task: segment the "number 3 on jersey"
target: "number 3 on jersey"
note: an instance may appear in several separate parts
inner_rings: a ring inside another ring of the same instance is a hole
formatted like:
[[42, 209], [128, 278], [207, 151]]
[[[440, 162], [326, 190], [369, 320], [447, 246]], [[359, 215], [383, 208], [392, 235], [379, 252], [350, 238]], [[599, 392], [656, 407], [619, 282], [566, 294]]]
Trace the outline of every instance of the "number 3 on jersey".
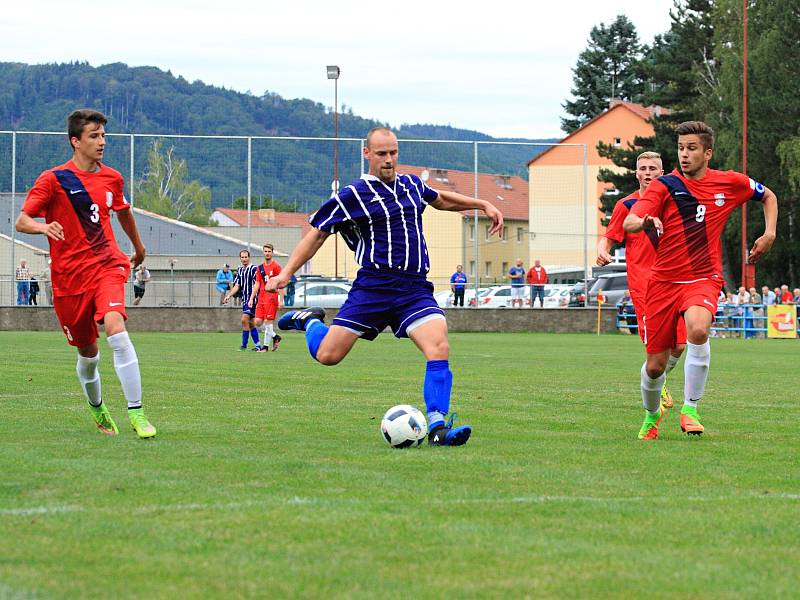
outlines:
[[99, 207], [96, 203], [92, 203], [90, 207], [91, 212], [90, 219], [93, 223], [98, 223], [100, 219], [99, 212]]
[[704, 219], [706, 211], [706, 207], [702, 204], [698, 204], [697, 209], [695, 220], [699, 223], [704, 221]]

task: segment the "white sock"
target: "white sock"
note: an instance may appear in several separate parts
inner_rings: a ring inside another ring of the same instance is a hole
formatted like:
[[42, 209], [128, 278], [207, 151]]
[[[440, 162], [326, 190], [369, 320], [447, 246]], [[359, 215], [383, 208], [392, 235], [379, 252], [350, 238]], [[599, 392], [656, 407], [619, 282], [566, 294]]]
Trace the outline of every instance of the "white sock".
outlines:
[[137, 354], [131, 342], [127, 331], [107, 337], [107, 341], [113, 351], [114, 366], [122, 387], [124, 395], [127, 401], [128, 409], [141, 408], [141, 399], [142, 395], [140, 374]]
[[710, 361], [710, 344], [707, 340], [704, 344], [698, 345], [687, 343], [687, 347], [686, 358], [684, 366], [685, 377], [684, 396], [684, 405], [695, 407], [704, 394], [705, 387], [707, 380]]
[[671, 354], [670, 355], [667, 364], [666, 368], [665, 373], [668, 374], [673, 370], [679, 361], [680, 360], [680, 356], [676, 357]]
[[101, 388], [101, 383], [98, 368], [99, 358], [99, 353], [95, 356], [90, 358], [78, 355], [76, 369], [78, 378], [88, 401], [91, 405], [97, 407], [102, 403]]
[[274, 327], [272, 323], [268, 323], [270, 324], [266, 324], [264, 330], [265, 336], [269, 336], [270, 340], [271, 339], [275, 337]]
[[657, 379], [651, 379], [647, 373], [646, 368], [646, 361], [641, 368], [641, 390], [644, 409], [653, 414], [660, 412], [660, 403], [661, 393], [666, 376], [663, 372]]

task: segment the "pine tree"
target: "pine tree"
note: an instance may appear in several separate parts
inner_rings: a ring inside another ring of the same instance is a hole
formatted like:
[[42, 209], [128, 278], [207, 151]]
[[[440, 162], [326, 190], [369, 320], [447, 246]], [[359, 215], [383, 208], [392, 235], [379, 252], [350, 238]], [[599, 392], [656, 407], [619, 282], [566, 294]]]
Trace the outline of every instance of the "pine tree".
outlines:
[[640, 44], [635, 27], [631, 21], [623, 15], [619, 15], [614, 22], [607, 26], [603, 23], [591, 29], [588, 47], [580, 53], [577, 63], [573, 71], [573, 86], [571, 93], [575, 100], [565, 102], [564, 109], [573, 118], [562, 118], [562, 129], [569, 134], [608, 108], [610, 99], [615, 98], [636, 102], [641, 100], [643, 89], [640, 67], [640, 61], [643, 48]]

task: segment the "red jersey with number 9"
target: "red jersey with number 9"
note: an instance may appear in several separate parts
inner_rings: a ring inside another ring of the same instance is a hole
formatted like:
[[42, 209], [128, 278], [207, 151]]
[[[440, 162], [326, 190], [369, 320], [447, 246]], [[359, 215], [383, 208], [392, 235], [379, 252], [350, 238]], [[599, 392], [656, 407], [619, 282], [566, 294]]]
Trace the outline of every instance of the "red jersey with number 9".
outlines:
[[660, 218], [663, 224], [664, 231], [660, 238], [652, 275], [652, 280], [679, 283], [686, 283], [703, 279], [716, 279], [722, 282], [721, 245], [721, 235], [726, 222], [732, 211], [749, 200], [763, 201], [765, 189], [763, 185], [738, 172], [708, 169], [703, 179], [686, 179], [677, 169], [670, 174], [662, 176], [650, 183], [642, 198], [632, 206], [631, 213], [641, 217], [648, 215]]
[[82, 171], [71, 161], [43, 172], [30, 190], [21, 210], [33, 218], [43, 217], [46, 223], [57, 221], [64, 229], [64, 240], [58, 241], [48, 238], [51, 252], [51, 274], [54, 296], [66, 296], [79, 294], [98, 285], [101, 273], [110, 269], [120, 269], [127, 276], [130, 271], [130, 260], [120, 249], [116, 242], [110, 222], [110, 212], [131, 208], [123, 194], [123, 178], [119, 172], [98, 162], [98, 169], [93, 172]]

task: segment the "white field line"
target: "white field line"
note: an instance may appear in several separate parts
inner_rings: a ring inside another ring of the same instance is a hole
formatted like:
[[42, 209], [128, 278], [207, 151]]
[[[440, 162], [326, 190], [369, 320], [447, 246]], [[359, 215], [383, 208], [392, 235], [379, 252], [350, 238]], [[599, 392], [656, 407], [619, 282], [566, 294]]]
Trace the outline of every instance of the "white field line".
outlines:
[[[215, 510], [233, 510], [254, 507], [285, 504], [301, 506], [305, 505], [324, 506], [363, 504], [358, 499], [307, 497], [295, 496], [277, 501], [269, 500], [221, 503], [156, 504], [139, 506], [124, 512], [142, 514], [161, 512], [185, 512]], [[491, 498], [469, 498], [433, 500], [427, 503], [444, 505], [495, 504], [589, 503], [609, 505], [669, 501], [674, 499], [648, 496], [603, 497], [581, 496], [532, 495], [526, 496]], [[7, 508], [0, 508], [0, 516], [19, 517], [81, 513], [119, 513], [120, 509], [107, 507], [91, 508], [75, 505], [54, 505], [46, 506]], [[800, 494], [784, 493], [755, 494], [681, 497], [682, 501], [701, 502], [779, 500], [800, 501]]]

